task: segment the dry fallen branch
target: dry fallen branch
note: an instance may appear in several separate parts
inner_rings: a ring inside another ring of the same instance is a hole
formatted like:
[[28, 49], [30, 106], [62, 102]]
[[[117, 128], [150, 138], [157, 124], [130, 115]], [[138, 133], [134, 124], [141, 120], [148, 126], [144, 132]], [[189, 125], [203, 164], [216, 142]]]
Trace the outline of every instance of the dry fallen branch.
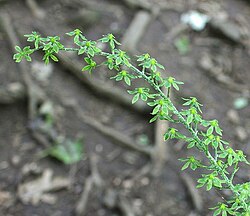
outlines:
[[[38, 107], [47, 102], [48, 100], [45, 91], [41, 88], [33, 81], [30, 73], [30, 69], [27, 64], [27, 63], [23, 61], [19, 65], [22, 77], [25, 85], [24, 90], [28, 99], [28, 113], [30, 124], [29, 128], [34, 139], [44, 146], [48, 148], [50, 143], [57, 139], [57, 135], [58, 135], [54, 129], [50, 130], [44, 130], [43, 126], [43, 122], [39, 119], [39, 112]], [[16, 36], [15, 31], [10, 18], [8, 12], [1, 14], [0, 19], [3, 25], [3, 27], [8, 37], [13, 52], [15, 52], [14, 48], [16, 45], [20, 45], [20, 43]]]
[[201, 212], [203, 208], [203, 201], [197, 188], [196, 189], [196, 184], [194, 183], [192, 179], [187, 173], [183, 172], [180, 175], [182, 181], [187, 189], [187, 191], [189, 195], [191, 198], [192, 203], [196, 211]]
[[140, 11], [135, 14], [134, 18], [123, 36], [122, 41], [122, 48], [132, 53], [136, 53], [136, 47], [142, 38], [145, 33], [146, 30], [153, 18], [153, 15], [150, 13], [146, 11]]
[[[159, 176], [162, 172], [163, 166], [164, 168], [165, 163], [169, 158], [169, 152], [168, 143], [163, 140], [164, 135], [168, 129], [169, 127], [169, 123], [166, 121], [162, 121], [158, 119], [155, 124], [155, 141], [153, 157], [153, 165], [152, 174], [155, 176]], [[166, 90], [163, 90], [165, 94], [167, 94]]]
[[92, 176], [89, 176], [86, 180], [84, 189], [78, 202], [77, 203], [75, 210], [77, 216], [78, 215], [83, 215], [86, 209], [87, 202], [88, 202], [89, 195], [93, 187], [93, 180]]
[[[19, 64], [21, 72], [28, 95], [29, 111], [29, 116], [30, 120], [32, 120], [36, 117], [37, 113], [37, 104], [38, 104], [45, 99], [45, 95], [44, 91], [33, 82], [31, 76], [29, 72], [30, 70], [26, 62], [25, 63], [24, 61]], [[20, 43], [17, 37], [9, 15], [6, 11], [5, 13], [2, 13], [0, 17], [3, 28], [8, 36], [9, 41], [13, 52], [15, 52], [14, 48], [16, 45], [20, 45]]]
[[146, 155], [151, 156], [152, 152], [152, 148], [148, 147], [141, 146], [138, 144], [133, 140], [127, 136], [118, 131], [117, 131], [113, 128], [106, 126], [96, 120], [85, 113], [78, 104], [74, 101], [70, 104], [64, 101], [61, 102], [66, 106], [71, 107], [79, 118], [86, 124], [92, 127], [105, 136], [109, 138], [115, 142], [117, 144], [119, 144], [124, 147], [137, 151]]
[[135, 214], [132, 206], [126, 197], [121, 193], [118, 196], [119, 200], [118, 198], [118, 204], [117, 204], [119, 209], [121, 210], [124, 216], [133, 216], [137, 215]]
[[239, 92], [243, 92], [247, 90], [247, 86], [237, 83], [230, 77], [226, 75], [219, 69], [215, 66], [210, 56], [206, 54], [204, 54], [201, 59], [200, 61], [200, 65], [199, 66], [204, 70], [209, 73], [209, 75], [215, 79], [218, 82], [222, 84], [228, 88], [228, 89]]
[[18, 188], [18, 196], [24, 204], [33, 203], [31, 204], [36, 205], [41, 201], [51, 204], [55, 204], [56, 198], [54, 195], [47, 193], [49, 192], [56, 191], [68, 187], [70, 183], [69, 179], [58, 177], [52, 178], [53, 174], [53, 171], [49, 169], [45, 169], [41, 176], [36, 179], [19, 185]]
[[129, 7], [133, 9], [141, 9], [154, 12], [154, 11], [159, 9], [160, 10], [162, 11], [171, 10], [178, 12], [180, 12], [184, 10], [184, 7], [182, 3], [180, 1], [179, 3], [174, 1], [172, 3], [171, 1], [165, 2], [155, 2], [147, 0], [123, 0], [124, 3]]
[[34, 16], [35, 17], [39, 19], [44, 19], [46, 15], [46, 12], [38, 6], [37, 2], [34, 0], [26, 0], [26, 3], [29, 8]]
[[84, 214], [90, 193], [93, 188], [93, 186], [95, 186], [102, 190], [104, 189], [104, 183], [99, 173], [97, 166], [98, 160], [96, 155], [92, 153], [92, 154], [89, 155], [90, 165], [91, 174], [87, 179], [85, 183], [85, 186], [80, 198], [77, 203], [75, 209], [76, 215], [84, 215]]

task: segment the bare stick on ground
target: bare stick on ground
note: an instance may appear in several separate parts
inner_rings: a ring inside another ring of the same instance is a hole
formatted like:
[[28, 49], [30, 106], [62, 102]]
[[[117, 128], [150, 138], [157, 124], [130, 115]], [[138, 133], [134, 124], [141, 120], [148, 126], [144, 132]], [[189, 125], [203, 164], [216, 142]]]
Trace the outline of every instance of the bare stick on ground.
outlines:
[[196, 187], [196, 186], [192, 179], [187, 173], [183, 172], [181, 173], [180, 174], [181, 180], [182, 180], [184, 184], [187, 189], [188, 193], [191, 198], [192, 203], [196, 211], [201, 212], [203, 208], [203, 201], [197, 188]]
[[39, 19], [44, 19], [46, 15], [46, 12], [38, 6], [37, 2], [34, 0], [26, 0], [26, 3], [29, 8], [34, 16]]
[[146, 155], [151, 156], [152, 149], [149, 147], [145, 147], [141, 146], [138, 144], [132, 139], [118, 131], [117, 131], [113, 128], [104, 125], [88, 115], [82, 111], [81, 107], [75, 102], [69, 104], [62, 101], [62, 103], [66, 106], [70, 106], [75, 112], [78, 117], [86, 124], [92, 127], [102, 134], [114, 141], [115, 141], [116, 144], [119, 144], [124, 147], [137, 151]]
[[[153, 165], [152, 174], [155, 176], [159, 176], [161, 173], [166, 161], [168, 160], [169, 156], [169, 152], [168, 143], [164, 141], [163, 137], [167, 130], [169, 126], [169, 124], [167, 121], [163, 121], [158, 119], [155, 124], [155, 142], [154, 151], [152, 155], [153, 157]], [[164, 92], [167, 96], [167, 93], [165, 89], [164, 88]]]
[[122, 39], [122, 48], [126, 50], [131, 53], [136, 53], [136, 48], [139, 42], [142, 38], [147, 28], [152, 20], [153, 16], [152, 14], [146, 11], [138, 11], [135, 16], [125, 33]]
[[[45, 96], [44, 91], [36, 85], [33, 82], [30, 75], [29, 71], [29, 67], [28, 67], [26, 62], [22, 61], [19, 65], [24, 82], [28, 94], [29, 112], [29, 116], [30, 120], [34, 119], [37, 113], [37, 106], [36, 106], [39, 102], [44, 100]], [[16, 36], [14, 28], [11, 22], [10, 15], [6, 12], [5, 12], [1, 14], [0, 18], [3, 25], [3, 27], [8, 37], [13, 53], [15, 52], [14, 48], [16, 45], [20, 45], [20, 43]]]
[[99, 187], [103, 188], [102, 187], [104, 184], [102, 179], [99, 173], [97, 166], [98, 161], [97, 159], [97, 155], [96, 155], [92, 153], [92, 154], [89, 155], [90, 164], [91, 174], [87, 179], [85, 183], [85, 186], [80, 198], [79, 201], [78, 201], [75, 209], [76, 215], [83, 215], [86, 209], [86, 207], [90, 194], [90, 193], [93, 188], [93, 186]]

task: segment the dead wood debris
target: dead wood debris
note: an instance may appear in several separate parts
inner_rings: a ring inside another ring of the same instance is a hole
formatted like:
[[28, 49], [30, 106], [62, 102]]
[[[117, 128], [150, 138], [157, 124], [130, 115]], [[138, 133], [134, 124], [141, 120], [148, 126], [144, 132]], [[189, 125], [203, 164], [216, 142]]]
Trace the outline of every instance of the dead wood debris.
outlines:
[[203, 208], [203, 201], [197, 188], [191, 177], [186, 173], [185, 172], [181, 172], [180, 174], [181, 180], [182, 180], [184, 184], [187, 189], [188, 193], [191, 198], [192, 203], [196, 211], [201, 212]]
[[36, 1], [37, 0], [26, 0], [26, 5], [28, 6], [32, 13], [35, 18], [40, 19], [44, 19], [46, 15], [46, 13], [43, 9], [39, 7]]
[[92, 153], [89, 155], [90, 165], [91, 174], [86, 180], [84, 189], [76, 205], [75, 209], [76, 215], [84, 215], [84, 214], [90, 193], [93, 188], [93, 186], [95, 186], [99, 189], [103, 190], [104, 183], [99, 173], [97, 165], [98, 161], [97, 155], [96, 155]]
[[172, 41], [174, 38], [183, 33], [189, 29], [191, 28], [186, 24], [181, 23], [171, 28], [169, 32], [166, 34], [165, 39], [166, 43]]
[[[34, 139], [44, 146], [49, 148], [50, 143], [54, 143], [57, 139], [59, 135], [55, 129], [53, 128], [46, 127], [46, 122], [43, 120], [41, 110], [40, 110], [43, 106], [48, 104], [50, 101], [47, 96], [45, 91], [38, 85], [36, 83], [32, 78], [31, 73], [31, 69], [24, 60], [18, 64], [20, 68], [28, 100], [28, 106], [29, 128]], [[1, 14], [0, 18], [3, 25], [5, 31], [8, 36], [9, 41], [12, 48], [13, 52], [15, 52], [14, 47], [21, 44], [18, 40], [8, 12], [6, 12]]]
[[23, 183], [18, 186], [18, 196], [23, 203], [25, 204], [32, 203], [30, 204], [36, 205], [41, 201], [45, 202], [49, 204], [54, 204], [56, 201], [56, 196], [53, 195], [49, 193], [48, 192], [60, 190], [68, 187], [70, 183], [69, 179], [58, 177], [52, 178], [53, 174], [52, 170], [48, 169], [45, 169], [41, 177], [31, 181]]
[[[31, 77], [29, 67], [28, 67], [26, 62], [23, 61], [18, 64], [19, 65], [25, 86], [26, 90], [27, 90], [29, 107], [28, 109], [29, 113], [29, 116], [30, 120], [34, 120], [37, 115], [37, 104], [40, 104], [42, 100], [43, 102], [45, 99], [45, 94], [43, 90], [41, 88], [34, 84]], [[9, 41], [12, 48], [12, 51], [15, 52], [14, 48], [16, 45], [20, 45], [20, 44], [15, 33], [14, 27], [13, 26], [9, 15], [8, 12], [5, 12], [1, 14], [0, 18], [3, 25], [3, 27], [5, 31], [8, 36]]]
[[91, 26], [96, 24], [100, 19], [101, 17], [99, 13], [97, 11], [84, 8], [77, 12], [71, 15], [70, 13], [69, 16], [71, 16], [66, 18], [68, 19], [65, 19], [65, 22], [69, 23], [72, 27], [73, 26], [77, 28], [80, 28], [85, 29]]
[[6, 87], [0, 87], [0, 104], [11, 104], [21, 100], [25, 99], [27, 95], [25, 87], [21, 83], [17, 82], [16, 82], [8, 84]]
[[12, 194], [8, 191], [4, 191], [0, 190], [0, 205], [1, 207], [5, 207], [7, 208], [13, 204], [14, 200], [14, 198]]
[[177, 1], [167, 1], [158, 2], [150, 0], [123, 0], [124, 3], [129, 7], [133, 9], [141, 9], [153, 12], [156, 10], [159, 11], [159, 10], [163, 11], [170, 10], [180, 12], [184, 10], [184, 7], [182, 3]]
[[244, 39], [250, 36], [245, 33], [244, 34], [242, 27], [235, 22], [232, 21], [228, 19], [222, 19], [214, 18], [209, 22], [209, 26], [216, 31], [217, 31], [227, 38], [236, 43], [243, 44], [244, 44]]
[[128, 28], [123, 36], [122, 41], [121, 39], [122, 47], [122, 48], [126, 50], [131, 53], [136, 53], [136, 49], [139, 42], [144, 34], [146, 30], [153, 18], [153, 16], [150, 12], [144, 11], [140, 11], [138, 12], [137, 12]]
[[118, 197], [119, 198], [118, 205], [119, 208], [122, 212], [124, 216], [135, 216], [135, 212], [134, 209], [128, 199], [121, 193], [120, 193]]
[[[152, 174], [155, 176], [159, 176], [162, 172], [163, 166], [164, 168], [165, 163], [169, 158], [170, 153], [169, 152], [168, 143], [164, 141], [163, 137], [167, 130], [169, 126], [169, 124], [167, 121], [163, 121], [158, 119], [155, 124], [155, 137], [154, 141], [155, 143], [154, 147], [154, 151], [152, 155], [153, 165]], [[167, 92], [165, 88], [163, 90], [164, 94], [168, 95], [167, 94]]]
[[71, 107], [79, 118], [86, 124], [92, 127], [102, 134], [124, 147], [134, 150], [149, 156], [151, 155], [152, 149], [149, 147], [140, 146], [140, 145], [136, 143], [137, 142], [133, 140], [127, 136], [118, 131], [117, 131], [113, 128], [106, 126], [96, 120], [85, 113], [77, 103], [76, 101], [66, 102], [64, 101], [66, 100], [62, 100], [62, 103], [66, 106]]
[[86, 179], [84, 188], [79, 200], [78, 201], [75, 208], [75, 212], [77, 216], [84, 215], [86, 211], [86, 209], [91, 191], [93, 191], [96, 187], [97, 189], [99, 194], [102, 194], [102, 201], [104, 205], [108, 208], [113, 209], [120, 209], [120, 210], [124, 216], [135, 216], [135, 214], [132, 206], [126, 197], [121, 191], [108, 187], [107, 186], [107, 185], [101, 177], [97, 167], [98, 161], [97, 155], [91, 153], [89, 157], [90, 163], [90, 165], [91, 175]]
[[228, 76], [227, 75], [223, 73], [223, 68], [222, 68], [219, 66], [215, 65], [215, 62], [214, 64], [212, 56], [208, 55], [209, 54], [204, 53], [201, 58], [199, 66], [204, 70], [209, 73], [209, 75], [215, 79], [218, 82], [224, 85], [225, 86], [229, 89], [239, 92], [243, 92], [247, 90], [247, 88], [245, 85], [237, 83]]
[[91, 1], [88, 0], [84, 2], [84, 6], [91, 10], [98, 12], [109, 14], [111, 13], [115, 16], [117, 20], [123, 20], [125, 15], [125, 13], [120, 6], [116, 4], [112, 4], [110, 1], [107, 7], [107, 2], [103, 2], [97, 1], [99, 2]]

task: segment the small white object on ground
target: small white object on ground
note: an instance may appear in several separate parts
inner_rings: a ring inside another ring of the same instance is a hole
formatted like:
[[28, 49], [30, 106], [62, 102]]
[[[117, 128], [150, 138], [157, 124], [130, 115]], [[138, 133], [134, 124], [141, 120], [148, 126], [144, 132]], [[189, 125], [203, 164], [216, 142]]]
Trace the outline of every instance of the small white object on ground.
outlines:
[[181, 15], [181, 22], [182, 22], [191, 26], [192, 29], [196, 31], [201, 31], [205, 28], [206, 24], [207, 23], [208, 23], [211, 18], [208, 16], [204, 14], [197, 12], [199, 11], [194, 11], [192, 10], [188, 12]]

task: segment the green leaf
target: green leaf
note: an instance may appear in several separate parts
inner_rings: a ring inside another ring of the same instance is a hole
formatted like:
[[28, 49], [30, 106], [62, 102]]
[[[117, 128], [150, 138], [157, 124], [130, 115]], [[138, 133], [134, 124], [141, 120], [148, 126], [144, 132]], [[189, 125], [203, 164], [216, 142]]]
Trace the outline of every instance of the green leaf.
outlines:
[[129, 86], [131, 85], [131, 81], [129, 77], [127, 76], [125, 76], [124, 79], [125, 83]]
[[122, 63], [122, 59], [119, 57], [117, 58], [116, 59], [116, 65], [120, 65]]
[[57, 45], [55, 44], [53, 44], [53, 49], [55, 53], [58, 53], [59, 51], [59, 49]]
[[[155, 116], [154, 117], [150, 119], [149, 123], [151, 123], [157, 120], [158, 116], [157, 115]], [[164, 135], [164, 140], [167, 140], [165, 136]]]
[[91, 64], [91, 59], [87, 57], [84, 58], [84, 59], [87, 64]]
[[106, 37], [102, 38], [99, 40], [104, 43], [106, 43], [110, 40]]
[[154, 115], [158, 113], [161, 107], [160, 105], [157, 105], [153, 110], [151, 114]]
[[26, 55], [25, 58], [27, 61], [31, 62], [32, 60], [30, 56]]
[[143, 94], [140, 95], [140, 96], [143, 101], [147, 101], [147, 95], [143, 93]]
[[206, 190], [208, 191], [212, 189], [213, 183], [210, 179], [207, 183]]
[[188, 168], [190, 164], [189, 160], [188, 162], [185, 163], [181, 169], [182, 171]]
[[213, 214], [213, 216], [216, 216], [220, 214], [221, 212], [220, 208], [219, 210], [218, 208]]
[[233, 158], [231, 154], [229, 154], [228, 157], [228, 163], [231, 167], [233, 163]]
[[187, 148], [189, 149], [195, 146], [195, 141], [191, 141], [188, 145]]
[[174, 88], [178, 91], [179, 91], [179, 86], [175, 83], [177, 82], [173, 82], [172, 84]]
[[83, 54], [86, 50], [86, 47], [81, 47], [78, 52], [78, 56], [79, 55]]
[[129, 59], [125, 58], [123, 60], [125, 65], [129, 67], [131, 65], [128, 60]]
[[89, 65], [87, 65], [83, 67], [82, 70], [83, 71], [88, 71], [92, 69], [93, 68]]
[[118, 81], [120, 81], [124, 78], [120, 75], [121, 74], [117, 75], [115, 80]]
[[50, 57], [53, 61], [58, 62], [58, 58], [54, 55], [50, 55]]
[[212, 134], [214, 129], [214, 127], [212, 126], [210, 126], [207, 131], [206, 134], [208, 136]]
[[57, 144], [51, 148], [49, 150], [48, 154], [53, 157], [66, 164], [72, 164], [77, 162], [81, 160], [83, 155], [83, 146], [81, 142], [80, 141], [76, 141], [66, 140], [66, 141], [60, 144]]
[[187, 118], [187, 124], [189, 125], [193, 120], [193, 115], [190, 114]]
[[51, 43], [49, 43], [45, 45], [43, 49], [44, 50], [46, 51], [47, 50], [51, 48]]
[[22, 61], [23, 56], [19, 53], [18, 53], [14, 55], [13, 58], [15, 61], [16, 62], [18, 63]]
[[216, 133], [222, 136], [222, 131], [219, 126], [215, 126], [215, 129]]
[[88, 49], [88, 54], [93, 57], [95, 54], [94, 50], [91, 48]]
[[21, 52], [22, 52], [22, 50], [19, 46], [15, 46], [16, 51]]
[[174, 44], [180, 55], [184, 55], [188, 53], [190, 50], [190, 42], [187, 36], [183, 36], [181, 37], [176, 40], [175, 40]]
[[49, 57], [45, 58], [45, 65], [48, 65], [49, 63]]
[[135, 94], [132, 100], [132, 104], [136, 103], [138, 101], [139, 97], [139, 93]]
[[156, 65], [152, 65], [151, 68], [152, 71], [155, 72], [157, 71], [157, 69]]
[[213, 180], [214, 187], [215, 186], [221, 188], [222, 186], [222, 184], [220, 183], [222, 183], [220, 179], [216, 178]]
[[73, 31], [65, 34], [69, 36], [74, 36], [75, 34], [75, 32]]

